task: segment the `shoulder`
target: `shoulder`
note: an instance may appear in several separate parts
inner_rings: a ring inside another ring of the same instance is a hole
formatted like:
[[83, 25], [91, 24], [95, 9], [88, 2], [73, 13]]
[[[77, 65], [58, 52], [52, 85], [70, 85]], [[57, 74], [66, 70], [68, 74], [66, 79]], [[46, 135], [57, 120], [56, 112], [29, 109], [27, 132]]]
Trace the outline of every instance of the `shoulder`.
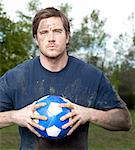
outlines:
[[17, 66], [10, 70], [5, 74], [8, 74], [10, 77], [10, 75], [14, 75], [18, 76], [26, 72], [26, 71], [30, 71], [27, 69], [30, 69], [32, 66], [34, 62], [34, 59], [29, 59], [31, 60], [26, 60], [26, 61], [22, 63], [17, 65]]
[[30, 70], [33, 68], [34, 64], [35, 63], [37, 58], [33, 59], [31, 59], [27, 60], [20, 64], [19, 64], [15, 67], [6, 72], [1, 78], [1, 80], [5, 80], [6, 82], [10, 84], [14, 83], [14, 84], [25, 79], [27, 76], [28, 73], [29, 75]]
[[101, 77], [102, 75], [103, 74], [101, 70], [95, 66], [91, 64], [89, 64], [75, 57], [71, 56], [69, 56], [69, 60], [71, 61], [73, 66], [75, 67], [73, 68], [77, 68], [78, 71], [83, 74], [87, 74], [89, 77], [89, 74], [92, 78], [92, 76], [96, 76]]

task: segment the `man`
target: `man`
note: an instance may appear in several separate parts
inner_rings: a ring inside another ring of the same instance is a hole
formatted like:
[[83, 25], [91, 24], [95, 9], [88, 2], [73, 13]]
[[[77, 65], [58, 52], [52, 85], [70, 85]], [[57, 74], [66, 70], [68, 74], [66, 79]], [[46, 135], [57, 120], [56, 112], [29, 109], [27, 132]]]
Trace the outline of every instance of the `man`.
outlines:
[[[81, 149], [83, 150], [88, 149], [88, 131], [89, 123], [93, 123], [109, 130], [117, 131], [121, 130], [125, 131], [130, 129], [131, 125], [131, 120], [130, 115], [125, 104], [113, 89], [110, 83], [100, 70], [96, 69], [94, 66], [86, 64], [80, 60], [67, 54], [67, 49], [69, 45], [70, 35], [70, 28], [69, 21], [62, 12], [54, 8], [46, 8], [38, 12], [34, 18], [32, 27], [33, 31], [33, 36], [40, 51], [40, 56], [35, 58], [36, 59], [29, 60], [19, 65], [6, 73], [0, 79], [0, 127], [3, 128], [15, 124], [19, 125], [19, 130], [21, 138], [21, 144], [20, 149], [24, 150], [29, 149], [48, 149], [46, 150], [59, 149]], [[68, 104], [62, 104], [61, 107], [68, 107], [73, 111], [60, 119], [64, 120], [67, 118], [72, 118], [70, 122], [63, 126], [63, 128], [67, 128], [69, 126], [73, 126], [64, 139], [52, 141], [42, 138], [40, 134], [33, 128], [36, 127], [44, 131], [44, 127], [40, 126], [33, 121], [33, 119], [39, 119], [46, 120], [46, 117], [35, 115], [34, 112], [37, 108], [41, 107], [45, 104], [35, 104], [35, 101], [46, 95], [58, 95], [64, 97]]]

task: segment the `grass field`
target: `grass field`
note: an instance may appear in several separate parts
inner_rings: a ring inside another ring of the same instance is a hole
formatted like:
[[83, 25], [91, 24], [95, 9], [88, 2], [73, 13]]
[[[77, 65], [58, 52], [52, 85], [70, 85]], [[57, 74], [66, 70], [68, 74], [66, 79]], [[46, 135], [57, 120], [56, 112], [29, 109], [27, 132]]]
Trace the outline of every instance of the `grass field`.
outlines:
[[[89, 132], [89, 150], [135, 150], [135, 110], [132, 110], [131, 112], [133, 123], [133, 125], [130, 131], [126, 132], [111, 132], [96, 126], [92, 125], [91, 126]], [[18, 130], [16, 126], [12, 126], [4, 129], [0, 129], [0, 150], [15, 150], [19, 149], [19, 141]]]

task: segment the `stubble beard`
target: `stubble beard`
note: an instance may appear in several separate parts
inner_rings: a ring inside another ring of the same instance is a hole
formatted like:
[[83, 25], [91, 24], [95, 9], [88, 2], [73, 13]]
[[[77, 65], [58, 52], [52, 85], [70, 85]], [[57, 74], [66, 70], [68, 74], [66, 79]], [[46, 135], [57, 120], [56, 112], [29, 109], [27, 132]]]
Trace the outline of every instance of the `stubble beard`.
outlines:
[[51, 56], [41, 51], [40, 52], [46, 59], [51, 60], [57, 60], [61, 58], [63, 56], [64, 56], [66, 50], [67, 53], [66, 48], [63, 52], [55, 56]]

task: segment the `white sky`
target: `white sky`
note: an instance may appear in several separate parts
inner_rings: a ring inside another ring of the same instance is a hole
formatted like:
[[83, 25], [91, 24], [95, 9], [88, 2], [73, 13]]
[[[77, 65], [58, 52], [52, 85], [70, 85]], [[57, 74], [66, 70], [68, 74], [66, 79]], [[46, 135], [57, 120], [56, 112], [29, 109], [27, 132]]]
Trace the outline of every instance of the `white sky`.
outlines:
[[[125, 31], [130, 32], [131, 28], [131, 26], [127, 23], [127, 19], [129, 15], [133, 12], [135, 13], [135, 0], [86, 0], [88, 1], [78, 0], [40, 0], [42, 5], [41, 4], [41, 8], [44, 8], [49, 6], [53, 6], [55, 7], [60, 6], [61, 3], [67, 3], [71, 5], [72, 6], [72, 10], [70, 14], [69, 14], [74, 20], [73, 22], [74, 28], [78, 28], [80, 24], [83, 17], [87, 15], [94, 9], [99, 9], [100, 11], [100, 18], [107, 18], [106, 27], [106, 31], [110, 33], [112, 35], [116, 35]], [[5, 10], [9, 16], [13, 19], [17, 18], [16, 17], [16, 10], [20, 10], [21, 11], [26, 12], [26, 6], [29, 0], [2, 0], [2, 2], [4, 5]]]

